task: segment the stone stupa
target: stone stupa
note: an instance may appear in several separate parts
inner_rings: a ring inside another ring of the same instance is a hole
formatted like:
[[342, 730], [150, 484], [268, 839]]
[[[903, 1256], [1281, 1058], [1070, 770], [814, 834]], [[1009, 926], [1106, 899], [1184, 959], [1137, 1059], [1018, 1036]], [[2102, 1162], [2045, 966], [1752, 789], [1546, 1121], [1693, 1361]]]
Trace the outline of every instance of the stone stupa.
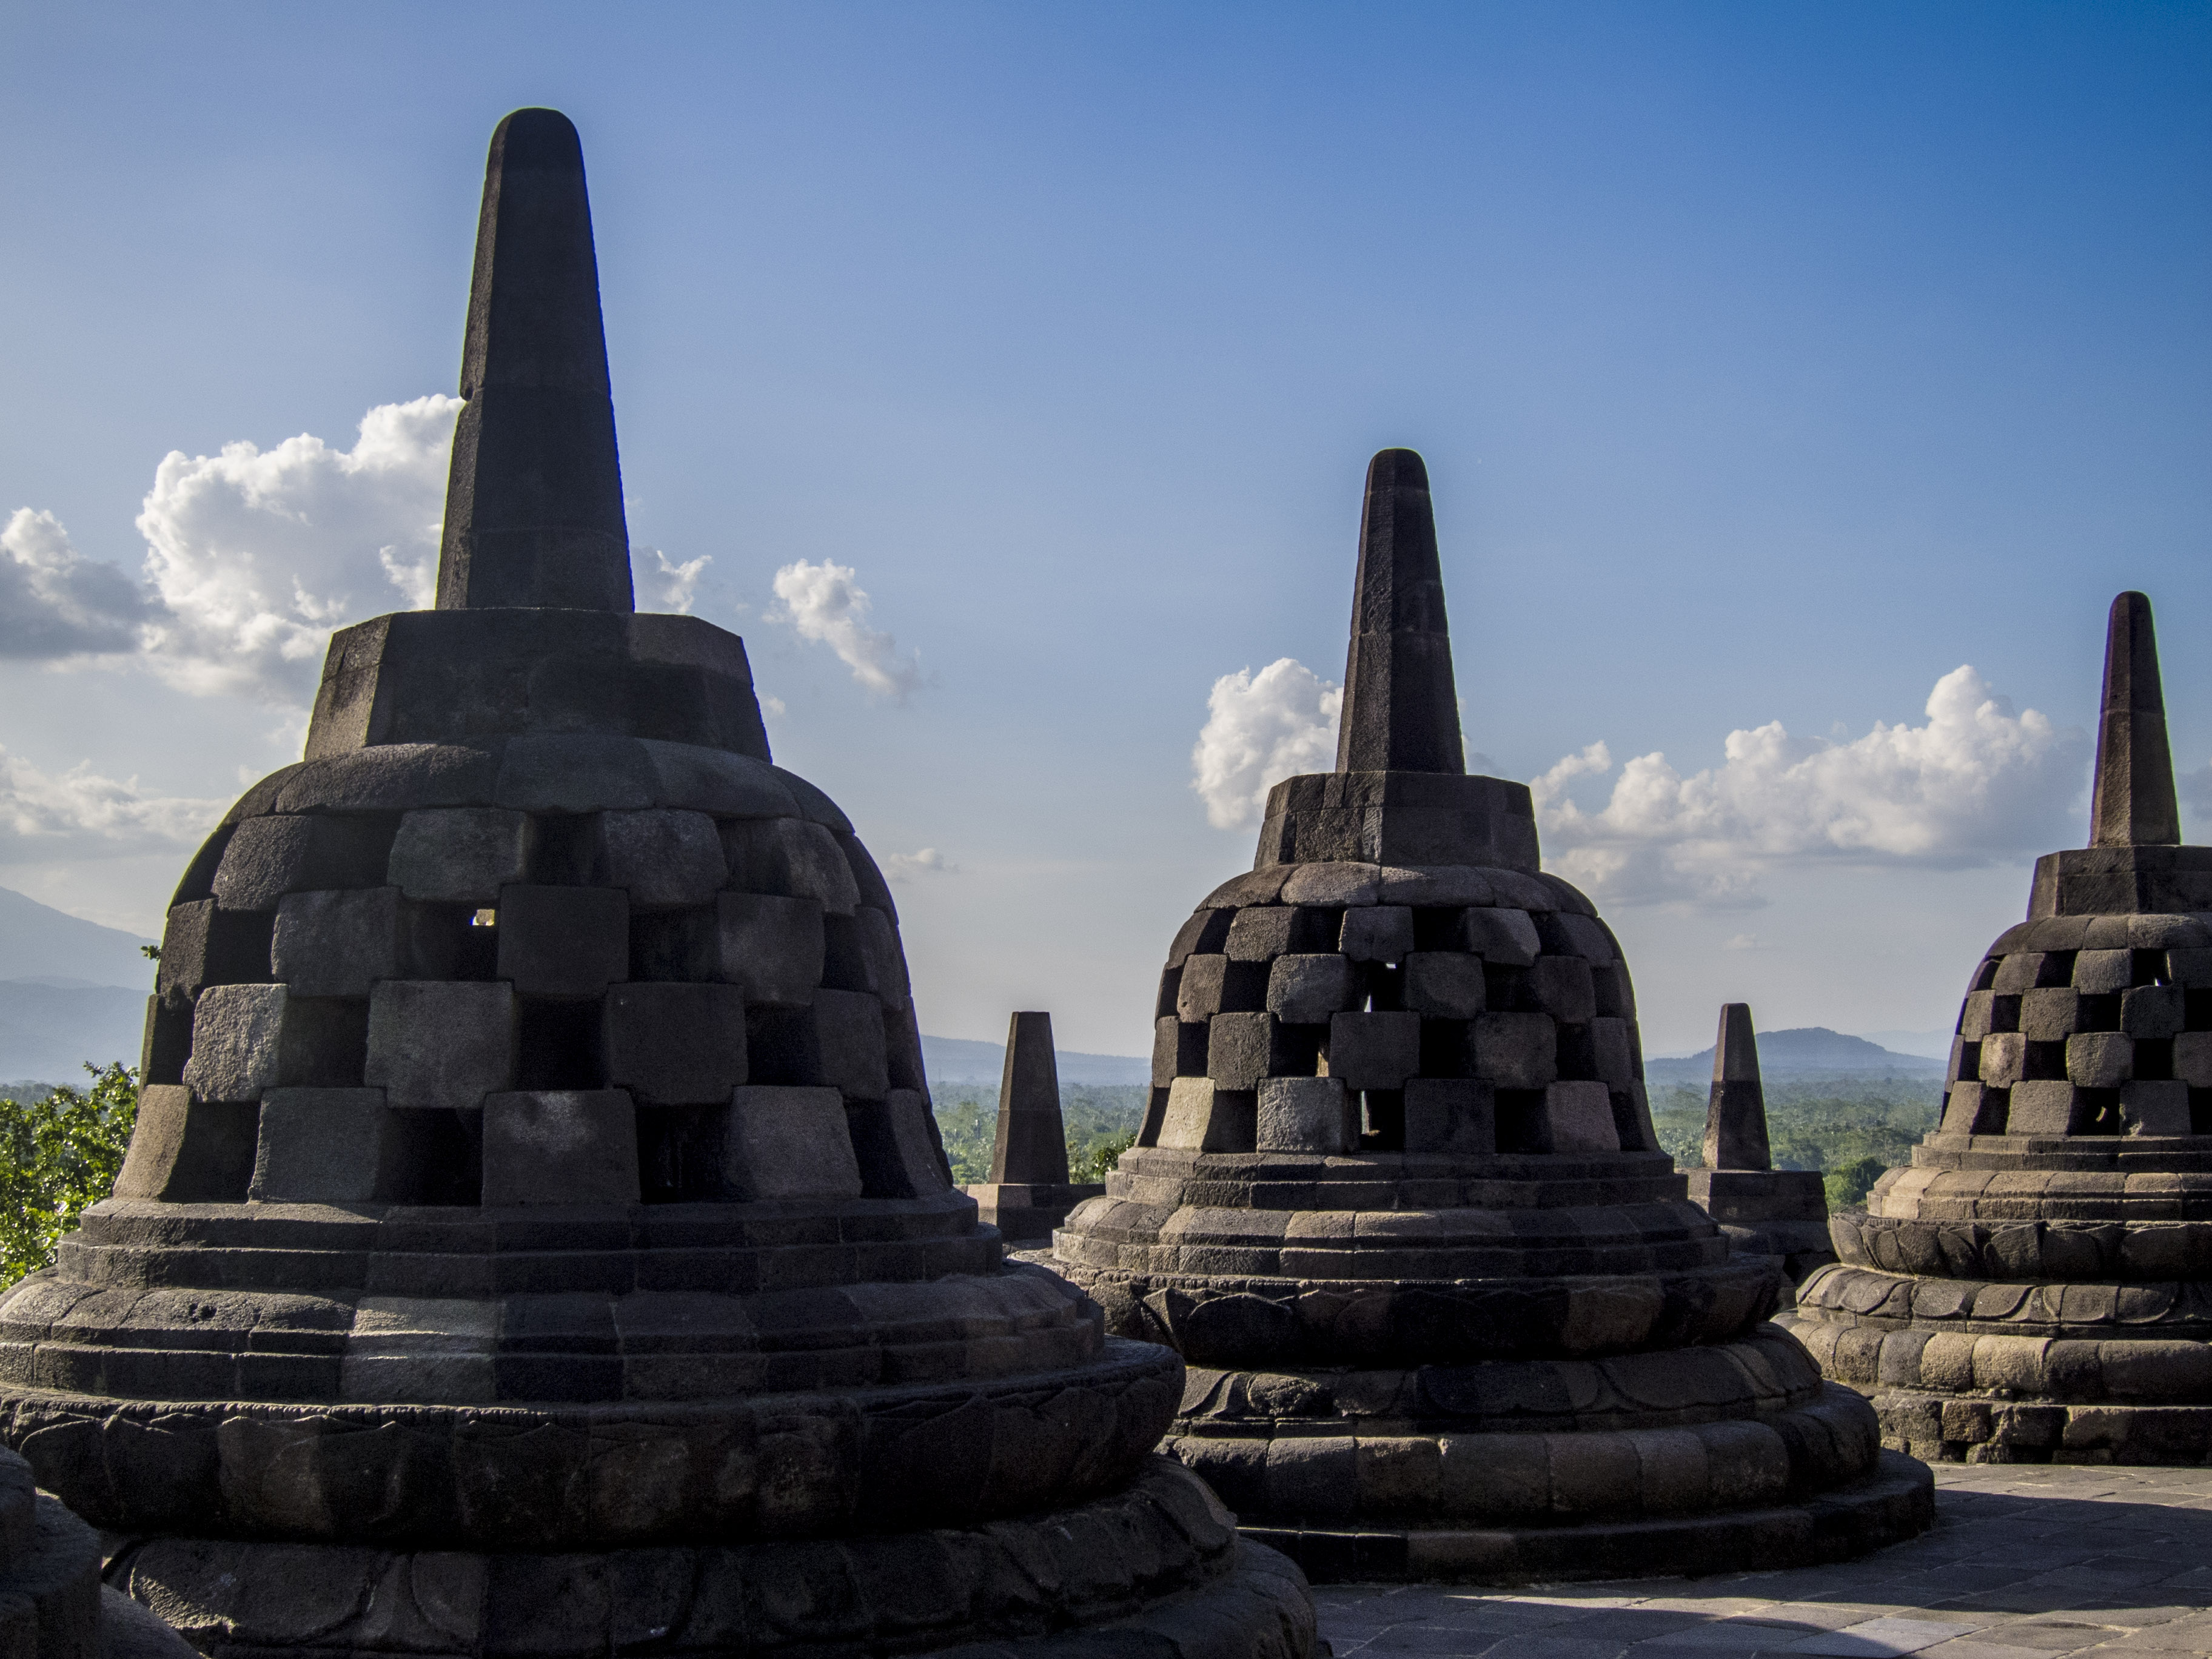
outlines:
[[1427, 476], [1418, 454], [1388, 449], [1369, 468], [1336, 772], [1286, 779], [1269, 796], [1255, 868], [1207, 896], [1174, 940], [1159, 990], [1152, 1102], [1139, 1144], [1057, 1235], [1058, 1267], [1104, 1304], [1109, 1330], [1174, 1344], [1192, 1366], [1170, 1447], [1217, 1487], [1249, 1532], [1292, 1554], [1316, 1578], [1527, 1580], [1779, 1565], [1844, 1556], [1915, 1533], [1933, 1516], [1926, 1468], [1879, 1449], [1873, 1411], [1765, 1320], [1778, 1293], [1773, 1264], [1735, 1258], [1656, 1143], [1645, 1098], [1630, 975], [1613, 936], [1575, 887], [1541, 871], [1530, 793], [1523, 784], [1466, 774]]
[[1738, 1255], [1771, 1256], [1782, 1270], [1780, 1300], [1784, 1307], [1795, 1303], [1795, 1287], [1815, 1270], [1836, 1259], [1829, 1235], [1825, 1185], [1819, 1170], [1775, 1170], [1772, 1162], [1756, 1036], [1748, 1004], [1723, 1004], [1719, 1022], [1700, 1166], [1685, 1171], [1689, 1198], [1714, 1218]]
[[1152, 1449], [1172, 1417], [1182, 1366], [1169, 1351], [1105, 1335], [1095, 1305], [1052, 1275], [1007, 1264], [936, 1145], [892, 897], [843, 814], [812, 785], [771, 764], [742, 641], [695, 617], [635, 614], [584, 175], [576, 131], [558, 112], [525, 109], [501, 121], [489, 147], [435, 610], [381, 617], [333, 637], [303, 760], [252, 787], [190, 865], [169, 915], [149, 1025], [141, 1119], [114, 1198], [90, 1208], [57, 1264], [0, 1298], [0, 1429], [43, 1481], [108, 1535], [108, 1577], [212, 1653], [349, 1656], [795, 1655], [1127, 1650], [1297, 1659], [1310, 1650], [1311, 1609], [1294, 1568], [1245, 1543], [1199, 1480]]
[[963, 1188], [978, 1203], [980, 1219], [996, 1227], [1008, 1244], [1031, 1249], [1047, 1242], [1075, 1205], [1104, 1193], [1101, 1183], [1071, 1183], [1049, 1012], [1018, 1011], [1011, 1016], [1002, 1074], [989, 1180]]
[[1865, 1212], [1832, 1218], [1838, 1261], [1801, 1287], [1797, 1331], [1831, 1375], [1871, 1395], [1887, 1441], [1928, 1459], [2197, 1463], [2212, 1456], [2212, 847], [2183, 846], [2148, 600], [2126, 592], [2111, 609], [2088, 848], [2046, 854], [2036, 865], [2027, 921], [1998, 938], [1973, 971], [1956, 1030], [1941, 1124], [1869, 1194]]

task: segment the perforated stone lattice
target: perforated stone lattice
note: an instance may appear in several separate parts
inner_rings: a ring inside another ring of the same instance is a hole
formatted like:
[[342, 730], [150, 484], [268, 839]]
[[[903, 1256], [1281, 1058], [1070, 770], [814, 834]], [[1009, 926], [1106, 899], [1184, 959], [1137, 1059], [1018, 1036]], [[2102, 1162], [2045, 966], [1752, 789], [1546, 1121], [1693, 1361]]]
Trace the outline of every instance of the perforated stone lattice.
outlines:
[[1572, 1152], [1654, 1149], [1630, 975], [1612, 934], [1582, 894], [1556, 877], [1465, 866], [1417, 871], [1344, 862], [1267, 867], [1224, 884], [1196, 909], [1171, 945], [1156, 1006], [1152, 1103], [1140, 1143], [1214, 1152], [1290, 1150]]

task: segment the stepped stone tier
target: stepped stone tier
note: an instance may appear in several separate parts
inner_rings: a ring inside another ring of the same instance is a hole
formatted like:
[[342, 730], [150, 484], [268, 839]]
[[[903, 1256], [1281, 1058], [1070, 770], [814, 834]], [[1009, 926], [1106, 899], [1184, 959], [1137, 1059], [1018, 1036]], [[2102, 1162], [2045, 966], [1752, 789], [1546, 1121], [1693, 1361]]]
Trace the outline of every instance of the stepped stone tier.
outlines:
[[101, 1583], [101, 1541], [92, 1529], [50, 1494], [36, 1490], [31, 1468], [20, 1455], [0, 1450], [0, 1649], [15, 1659], [191, 1659], [191, 1648], [148, 1610]]
[[1827, 1385], [1797, 1342], [1765, 1321], [1778, 1293], [1775, 1264], [1735, 1256], [1655, 1139], [1644, 1092], [1631, 978], [1615, 939], [1576, 888], [1541, 870], [1529, 791], [1518, 782], [1466, 775], [1428, 481], [1418, 454], [1389, 449], [1370, 466], [1336, 772], [1287, 779], [1271, 792], [1255, 868], [1208, 896], [1175, 939], [1160, 985], [1152, 1103], [1138, 1144], [1055, 1237], [1056, 1265], [1104, 1305], [1109, 1330], [1174, 1345], [1191, 1364], [1169, 1447], [1218, 1490], [1246, 1528], [1323, 1578], [1521, 1580], [1694, 1571], [1837, 1558], [1911, 1534], [1933, 1517], [1926, 1468], [1880, 1448], [1873, 1411], [1851, 1391]]
[[1870, 1191], [1864, 1213], [1839, 1213], [1831, 1222], [1840, 1260], [1801, 1287], [1798, 1333], [1830, 1375], [1871, 1395], [1887, 1443], [1933, 1459], [2192, 1462], [2212, 1457], [2212, 848], [2182, 846], [2149, 602], [2129, 592], [2111, 610], [2089, 845], [2037, 861], [2027, 921], [2000, 936], [1973, 970], [1957, 1027], [1940, 1127]]
[[980, 1219], [996, 1227], [1007, 1243], [1032, 1244], [1047, 1241], [1076, 1204], [1104, 1193], [1103, 1183], [1070, 1183], [1049, 1013], [1022, 1011], [1012, 1015], [1002, 1074], [990, 1181], [963, 1189], [978, 1202]]
[[1825, 1186], [1820, 1171], [1778, 1170], [1772, 1168], [1755, 1031], [1747, 1004], [1727, 1004], [1721, 1012], [1700, 1167], [1686, 1171], [1688, 1197], [1713, 1218], [1739, 1255], [1771, 1257], [1783, 1268], [1781, 1301], [1794, 1302], [1794, 1287], [1815, 1269], [1836, 1260], [1829, 1236]]
[[843, 814], [815, 787], [771, 763], [740, 641], [692, 617], [634, 615], [580, 149], [564, 117], [530, 109], [501, 122], [490, 146], [436, 610], [380, 617], [335, 636], [303, 761], [251, 788], [188, 868], [169, 917], [149, 1019], [143, 1112], [118, 1188], [61, 1247], [58, 1266], [0, 1299], [0, 1430], [46, 1484], [109, 1536], [108, 1577], [211, 1653], [348, 1656], [1049, 1654], [1103, 1650], [1295, 1659], [1310, 1650], [1311, 1608], [1294, 1567], [1245, 1541], [1197, 1477], [1152, 1449], [1172, 1418], [1182, 1365], [1168, 1350], [1106, 1336], [1096, 1306], [1049, 1273], [1006, 1264], [936, 1144], [892, 896]]

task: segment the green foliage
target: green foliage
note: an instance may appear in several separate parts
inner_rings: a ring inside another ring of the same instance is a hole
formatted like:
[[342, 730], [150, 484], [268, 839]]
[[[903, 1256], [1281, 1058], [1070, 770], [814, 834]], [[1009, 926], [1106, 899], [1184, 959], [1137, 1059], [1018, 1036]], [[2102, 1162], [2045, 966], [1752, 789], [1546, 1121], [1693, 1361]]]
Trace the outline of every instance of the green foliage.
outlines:
[[[1141, 1125], [1149, 1092], [1145, 1086], [1068, 1085], [1060, 1089], [1063, 1127], [1073, 1182], [1101, 1182], [1121, 1152], [1132, 1145]], [[957, 1185], [988, 1182], [995, 1139], [999, 1089], [993, 1085], [963, 1083], [934, 1086], [935, 1115]]]
[[1875, 1183], [1890, 1166], [1878, 1157], [1863, 1157], [1826, 1173], [1823, 1182], [1830, 1211], [1859, 1207]]
[[[1936, 1126], [1942, 1084], [1927, 1078], [1832, 1076], [1767, 1080], [1765, 1085], [1771, 1153], [1776, 1168], [1824, 1170], [1831, 1209], [1856, 1206], [1884, 1170], [1908, 1163], [1911, 1146]], [[1707, 1091], [1677, 1083], [1652, 1091], [1653, 1120], [1662, 1146], [1681, 1167], [1701, 1164]]]
[[118, 1063], [102, 1068], [86, 1064], [93, 1082], [83, 1091], [62, 1086], [27, 1100], [0, 1098], [0, 1145], [5, 1146], [6, 1164], [0, 1171], [0, 1283], [9, 1284], [52, 1262], [60, 1237], [72, 1229], [83, 1208], [109, 1195], [128, 1146], [138, 1105], [136, 1072]]

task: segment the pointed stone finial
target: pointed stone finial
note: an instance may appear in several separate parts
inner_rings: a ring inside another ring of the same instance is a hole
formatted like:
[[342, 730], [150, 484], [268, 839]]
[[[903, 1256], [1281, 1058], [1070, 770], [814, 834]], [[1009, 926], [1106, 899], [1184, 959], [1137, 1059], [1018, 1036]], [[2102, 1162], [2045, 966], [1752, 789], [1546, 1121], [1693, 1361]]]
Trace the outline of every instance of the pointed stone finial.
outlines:
[[1465, 765], [1428, 477], [1421, 456], [1407, 449], [1385, 449], [1373, 457], [1368, 474], [1336, 765], [1338, 772], [1404, 771], [1464, 775]]
[[1741, 1003], [1723, 1005], [1720, 1017], [1703, 1151], [1704, 1166], [1708, 1170], [1768, 1170], [1771, 1164], [1756, 1040], [1749, 1006]]
[[2150, 604], [2142, 593], [2126, 591], [2117, 597], [2111, 607], [2092, 810], [2091, 847], [2179, 844], [2180, 827]]
[[1069, 1174], [1049, 1014], [1043, 1012], [1021, 1012], [1012, 1014], [1003, 1070], [990, 1182], [995, 1183], [1066, 1184]]
[[541, 606], [631, 612], [634, 597], [590, 214], [580, 140], [573, 125], [556, 110], [516, 110], [497, 125], [489, 149], [459, 390], [467, 401], [455, 433], [437, 587], [439, 610]]

